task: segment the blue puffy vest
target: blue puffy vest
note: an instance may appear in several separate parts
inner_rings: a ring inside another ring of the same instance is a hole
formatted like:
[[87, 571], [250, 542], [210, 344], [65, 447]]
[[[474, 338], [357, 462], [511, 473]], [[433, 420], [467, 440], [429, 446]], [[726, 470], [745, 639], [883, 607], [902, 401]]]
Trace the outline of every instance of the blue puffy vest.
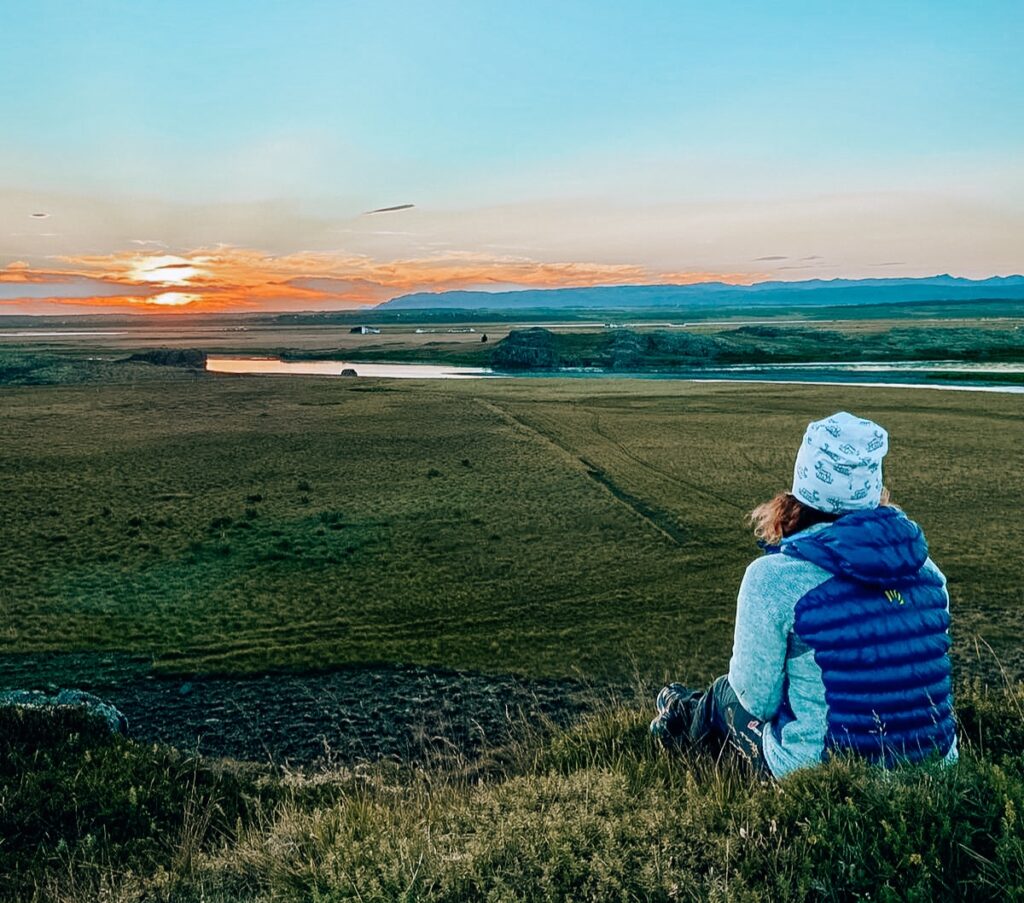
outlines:
[[803, 537], [798, 534], [782, 544], [781, 553], [812, 562], [834, 575], [806, 594], [795, 604], [794, 641], [808, 645], [822, 673], [828, 716], [823, 758], [837, 750], [852, 750], [874, 762], [918, 761], [934, 753], [948, 754], [955, 738], [946, 596], [940, 574], [925, 566], [929, 551], [921, 528], [896, 508], [884, 507], [845, 515], [828, 528]]

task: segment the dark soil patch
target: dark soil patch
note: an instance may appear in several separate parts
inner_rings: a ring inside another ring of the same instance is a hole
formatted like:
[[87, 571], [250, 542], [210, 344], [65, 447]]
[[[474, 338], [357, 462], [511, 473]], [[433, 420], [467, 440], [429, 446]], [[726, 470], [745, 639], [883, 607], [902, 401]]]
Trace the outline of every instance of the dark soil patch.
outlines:
[[71, 654], [44, 656], [11, 656], [0, 658], [0, 688], [74, 687], [89, 690], [119, 708], [128, 719], [130, 736], [141, 742], [157, 742], [206, 755], [296, 765], [342, 764], [391, 758], [413, 763], [447, 757], [474, 759], [485, 749], [506, 743], [525, 728], [555, 724], [564, 726], [593, 707], [596, 691], [574, 681], [546, 681], [400, 666], [355, 667], [315, 673], [278, 673], [246, 677], [197, 676], [189, 680], [161, 678], [150, 672], [147, 663], [125, 656]]

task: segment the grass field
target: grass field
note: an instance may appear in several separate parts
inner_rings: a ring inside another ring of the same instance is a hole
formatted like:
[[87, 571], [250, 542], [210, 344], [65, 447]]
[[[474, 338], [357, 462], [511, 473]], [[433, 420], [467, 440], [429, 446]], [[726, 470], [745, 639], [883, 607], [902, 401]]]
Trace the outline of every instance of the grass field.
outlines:
[[[1024, 417], [1015, 396], [926, 390], [602, 380], [526, 380], [429, 382], [194, 376], [188, 371], [137, 364], [128, 382], [11, 387], [1, 390], [0, 566], [0, 674], [20, 685], [67, 681], [97, 667], [111, 684], [152, 667], [161, 675], [296, 670], [388, 661], [466, 670], [448, 689], [474, 692], [504, 720], [487, 676], [585, 677], [607, 701], [567, 728], [533, 716], [487, 735], [482, 750], [446, 749], [438, 760], [341, 764], [308, 771], [201, 757], [160, 745], [108, 737], [74, 711], [49, 717], [0, 707], [0, 900], [132, 903], [444, 900], [1003, 900], [1024, 895], [1024, 786], [1020, 641], [1024, 613], [1020, 472]], [[898, 500], [925, 528], [952, 590], [962, 762], [955, 768], [908, 768], [891, 775], [845, 760], [765, 785], [700, 753], [668, 759], [646, 737], [651, 691], [664, 678], [702, 681], [726, 668], [737, 586], [755, 547], [743, 518], [754, 504], [788, 483], [794, 450], [806, 422], [843, 407], [876, 418], [892, 432], [886, 479]], [[337, 698], [305, 702], [278, 677], [251, 687], [239, 719], [296, 707], [289, 730], [310, 732], [347, 712]], [[372, 711], [382, 690], [391, 708], [423, 705], [424, 677], [400, 695], [378, 667], [363, 676]], [[212, 698], [205, 688], [184, 731], [201, 730]], [[617, 690], [627, 679], [638, 682], [636, 698]]]
[[896, 498], [927, 530], [934, 556], [950, 577], [959, 664], [974, 659], [976, 639], [991, 643], [1014, 675], [1024, 670], [1019, 640], [1024, 623], [1020, 467], [1024, 417], [1014, 396], [829, 387], [590, 381], [422, 383], [211, 377], [196, 381], [5, 389], [0, 417], [4, 518], [0, 526], [0, 594], [7, 617], [0, 653], [115, 650], [145, 656], [165, 672], [240, 672], [370, 662], [399, 662], [538, 676], [709, 678], [727, 665], [736, 590], [745, 565], [757, 553], [744, 521], [745, 511], [788, 482], [794, 448], [807, 421], [838, 409], [851, 409], [885, 423], [894, 437], [886, 475]]

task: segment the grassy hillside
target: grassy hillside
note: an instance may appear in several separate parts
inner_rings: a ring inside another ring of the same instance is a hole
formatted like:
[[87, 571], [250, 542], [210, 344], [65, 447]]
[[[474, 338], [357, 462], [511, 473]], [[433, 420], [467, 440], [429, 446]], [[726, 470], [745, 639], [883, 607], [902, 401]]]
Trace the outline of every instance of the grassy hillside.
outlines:
[[1019, 494], [1006, 476], [1023, 434], [1019, 401], [1011, 396], [810, 386], [697, 385], [684, 383], [545, 381], [428, 384], [213, 378], [189, 382], [7, 389], [0, 412], [0, 464], [5, 475], [0, 588], [7, 617], [0, 654], [117, 650], [143, 656], [164, 672], [242, 671], [388, 661], [540, 676], [709, 678], [727, 662], [736, 589], [755, 548], [743, 518], [752, 505], [788, 483], [795, 446], [807, 421], [838, 409], [851, 409], [884, 422], [894, 437], [886, 475], [896, 497], [926, 529], [936, 559], [949, 574], [961, 660], [980, 634], [1019, 675], [1024, 571]]
[[887, 773], [843, 759], [766, 785], [704, 755], [664, 756], [646, 738], [646, 713], [634, 708], [612, 708], [566, 732], [528, 734], [475, 768], [412, 770], [386, 764], [306, 776], [182, 756], [174, 751], [104, 738], [76, 718], [36, 718], [0, 713], [0, 900], [210, 903], [249, 901], [397, 901], [850, 900], [1019, 899], [1024, 892], [1024, 764], [1020, 691], [960, 690], [962, 759], [954, 768], [931, 765]]

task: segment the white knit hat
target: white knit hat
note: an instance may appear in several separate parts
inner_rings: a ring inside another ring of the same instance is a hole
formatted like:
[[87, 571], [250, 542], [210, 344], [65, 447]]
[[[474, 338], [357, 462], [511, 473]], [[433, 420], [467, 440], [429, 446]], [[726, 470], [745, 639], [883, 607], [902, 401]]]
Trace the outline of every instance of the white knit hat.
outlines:
[[821, 511], [832, 513], [876, 508], [880, 503], [882, 490], [882, 461], [888, 450], [888, 434], [880, 425], [845, 412], [839, 412], [829, 417], [809, 424], [798, 452], [794, 470], [792, 494], [802, 502]]

